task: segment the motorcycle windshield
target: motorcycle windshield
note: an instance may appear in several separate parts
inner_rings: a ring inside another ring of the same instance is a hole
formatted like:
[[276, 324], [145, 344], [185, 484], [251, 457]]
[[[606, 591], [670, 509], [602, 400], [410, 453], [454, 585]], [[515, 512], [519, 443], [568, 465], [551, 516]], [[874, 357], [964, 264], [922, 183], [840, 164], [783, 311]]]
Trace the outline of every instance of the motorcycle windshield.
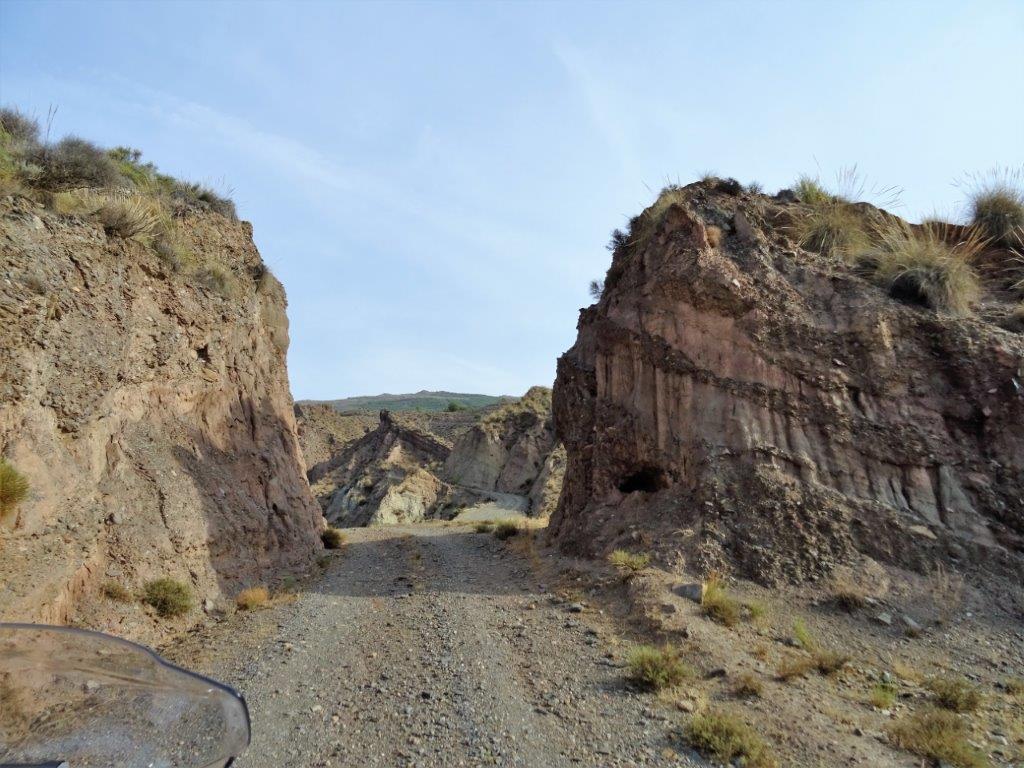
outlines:
[[169, 664], [147, 648], [121, 639], [89, 631], [50, 626], [0, 623], [0, 765], [45, 765], [66, 761], [71, 768], [204, 768], [226, 765], [248, 745], [251, 734], [245, 701], [229, 687]]

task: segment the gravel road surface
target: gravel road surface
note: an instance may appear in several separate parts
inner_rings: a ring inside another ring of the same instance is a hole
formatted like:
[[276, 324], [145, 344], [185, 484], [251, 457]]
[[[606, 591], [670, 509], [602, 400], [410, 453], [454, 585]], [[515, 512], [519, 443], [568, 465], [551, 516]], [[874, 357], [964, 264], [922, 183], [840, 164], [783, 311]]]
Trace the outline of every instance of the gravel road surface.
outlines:
[[609, 651], [612, 631], [602, 615], [548, 595], [526, 555], [472, 528], [425, 525], [351, 530], [347, 547], [334, 555], [332, 565], [292, 603], [227, 621], [239, 621], [239, 631], [210, 637], [199, 658], [206, 671], [235, 685], [246, 695], [253, 719], [253, 745], [237, 764], [241, 768], [415, 766], [429, 767], [482, 766], [704, 766], [672, 737], [677, 728], [674, 712], [651, 695], [630, 691]]

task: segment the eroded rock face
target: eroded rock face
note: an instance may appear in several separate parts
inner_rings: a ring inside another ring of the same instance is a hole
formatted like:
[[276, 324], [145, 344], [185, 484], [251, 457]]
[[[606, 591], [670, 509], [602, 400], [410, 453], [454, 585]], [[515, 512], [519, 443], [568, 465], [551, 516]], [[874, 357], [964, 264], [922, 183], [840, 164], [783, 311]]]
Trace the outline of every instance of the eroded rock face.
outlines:
[[792, 204], [712, 183], [688, 186], [642, 242], [617, 248], [601, 301], [581, 313], [576, 344], [560, 359], [554, 393], [554, 423], [567, 451], [566, 487], [551, 526], [552, 537], [566, 548], [594, 554], [639, 541], [679, 567], [726, 568], [763, 581], [813, 579], [861, 552], [893, 564], [923, 569], [944, 557], [984, 557], [991, 566], [1019, 570], [1024, 542], [1024, 339], [980, 320], [943, 317], [928, 308], [902, 305], [840, 263], [796, 248], [785, 235]]
[[338, 526], [357, 526], [417, 522], [428, 518], [442, 516], [453, 496], [453, 490], [433, 474], [449, 455], [450, 447], [428, 434], [398, 423], [388, 411], [381, 411], [378, 427], [349, 446], [335, 458], [311, 471], [310, 478], [314, 482], [327, 481], [329, 490], [322, 500], [328, 521]]
[[[0, 564], [0, 615], [6, 620], [67, 621], [108, 579], [135, 591], [146, 579], [170, 575], [191, 585], [201, 606], [206, 599], [219, 603], [241, 587], [270, 580], [281, 571], [305, 567], [320, 547], [321, 514], [306, 484], [297, 440], [285, 360], [288, 338], [283, 287], [264, 269], [247, 224], [210, 213], [189, 215], [180, 228], [195, 259], [228, 277], [224, 289], [205, 288], [209, 282], [190, 272], [175, 273], [150, 250], [134, 242], [107, 235], [96, 222], [51, 213], [24, 199], [0, 201], [0, 453], [29, 478], [32, 490], [15, 528], [4, 533], [4, 552]], [[137, 605], [111, 617], [119, 634], [144, 635], [152, 627]]]

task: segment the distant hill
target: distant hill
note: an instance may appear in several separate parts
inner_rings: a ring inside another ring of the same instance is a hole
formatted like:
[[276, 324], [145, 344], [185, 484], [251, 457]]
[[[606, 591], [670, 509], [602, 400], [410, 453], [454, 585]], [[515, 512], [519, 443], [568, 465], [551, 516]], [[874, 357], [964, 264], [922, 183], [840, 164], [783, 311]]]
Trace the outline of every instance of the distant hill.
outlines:
[[342, 412], [347, 412], [386, 409], [397, 412], [406, 411], [420, 411], [433, 412], [446, 410], [452, 402], [467, 408], [480, 408], [513, 401], [519, 399], [511, 396], [495, 396], [480, 394], [458, 393], [442, 391], [421, 391], [413, 394], [384, 394], [369, 396], [360, 396], [333, 400], [303, 401], [299, 404], [312, 403], [329, 405]]

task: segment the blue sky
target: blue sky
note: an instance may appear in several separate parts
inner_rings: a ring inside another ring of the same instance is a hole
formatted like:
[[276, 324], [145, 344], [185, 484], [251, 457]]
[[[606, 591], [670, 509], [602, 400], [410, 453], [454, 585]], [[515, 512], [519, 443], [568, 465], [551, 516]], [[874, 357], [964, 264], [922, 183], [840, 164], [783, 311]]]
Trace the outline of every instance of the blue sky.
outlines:
[[646, 205], [666, 181], [688, 182], [707, 170], [778, 189], [806, 171], [831, 179], [839, 168], [856, 163], [871, 185], [903, 187], [903, 215], [959, 211], [963, 193], [951, 183], [968, 172], [1024, 163], [1024, 2], [753, 3], [184, 3], [14, 2], [0, 1], [0, 101], [43, 116], [50, 105], [58, 107], [52, 134], [76, 133], [106, 145], [134, 145], [165, 172], [232, 190], [242, 216], [253, 222], [258, 247], [289, 293], [292, 341], [288, 364], [297, 399], [436, 389], [514, 394], [553, 380], [556, 357], [573, 343], [578, 308], [588, 304], [587, 283], [608, 268], [608, 233]]

